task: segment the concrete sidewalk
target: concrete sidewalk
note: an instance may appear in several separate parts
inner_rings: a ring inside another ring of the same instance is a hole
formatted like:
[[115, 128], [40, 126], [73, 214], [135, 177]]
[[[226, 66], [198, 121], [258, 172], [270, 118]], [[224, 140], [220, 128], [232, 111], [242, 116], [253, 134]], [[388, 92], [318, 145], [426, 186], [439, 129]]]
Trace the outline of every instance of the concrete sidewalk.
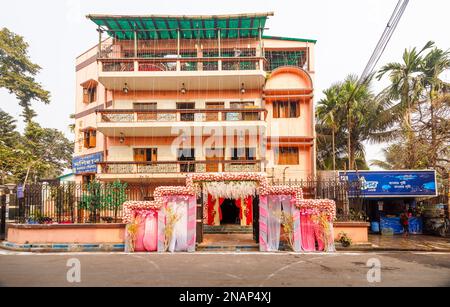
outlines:
[[341, 251], [347, 250], [360, 251], [403, 251], [446, 252], [450, 252], [450, 238], [446, 238], [428, 235], [409, 235], [408, 237], [404, 237], [401, 235], [381, 235], [369, 234], [369, 244], [357, 244], [347, 247], [343, 247], [338, 243], [336, 243], [336, 248]]

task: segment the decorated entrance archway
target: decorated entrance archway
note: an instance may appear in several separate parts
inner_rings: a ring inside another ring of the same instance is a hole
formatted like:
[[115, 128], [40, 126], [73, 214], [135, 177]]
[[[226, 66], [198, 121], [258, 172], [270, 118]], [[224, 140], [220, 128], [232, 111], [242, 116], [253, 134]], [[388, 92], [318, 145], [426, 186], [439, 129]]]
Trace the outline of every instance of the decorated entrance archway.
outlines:
[[299, 186], [270, 186], [264, 173], [198, 173], [187, 175], [186, 186], [162, 186], [155, 189], [154, 195], [155, 201], [130, 201], [124, 203], [124, 221], [127, 225], [126, 236], [126, 251], [194, 251], [196, 241], [197, 199], [203, 199], [203, 216], [208, 224], [213, 224], [220, 220], [220, 200], [225, 198], [234, 199], [238, 202], [240, 210], [240, 222], [250, 226], [253, 222], [252, 205], [254, 197], [258, 196], [260, 201], [259, 208], [259, 222], [258, 227], [260, 251], [275, 251], [280, 249], [280, 239], [283, 234], [293, 251], [334, 251], [334, 246], [332, 228], [332, 222], [335, 216], [335, 203], [331, 200], [323, 199], [317, 200], [303, 199], [302, 190]]

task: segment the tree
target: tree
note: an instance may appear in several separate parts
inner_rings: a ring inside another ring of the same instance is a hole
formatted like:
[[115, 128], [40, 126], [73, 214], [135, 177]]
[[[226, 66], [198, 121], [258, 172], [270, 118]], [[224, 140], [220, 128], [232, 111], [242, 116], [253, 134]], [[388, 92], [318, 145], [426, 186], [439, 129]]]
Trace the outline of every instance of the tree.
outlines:
[[318, 124], [323, 126], [322, 130], [328, 127], [331, 131], [332, 153], [332, 162], [333, 170], [336, 170], [336, 146], [335, 141], [336, 133], [338, 129], [338, 113], [337, 115], [339, 104], [339, 94], [340, 84], [334, 84], [329, 88], [323, 91], [325, 97], [318, 102], [318, 106], [316, 112], [316, 116], [318, 119]]
[[0, 176], [2, 184], [6, 183], [8, 181], [13, 181], [16, 179], [14, 177], [15, 171], [21, 164], [21, 153], [17, 146], [20, 141], [20, 134], [16, 130], [15, 120], [12, 116], [0, 109]]
[[[389, 71], [393, 81], [390, 87], [380, 95], [384, 99], [390, 98], [385, 94], [390, 93], [397, 94], [391, 96], [393, 103], [386, 113], [390, 114], [393, 125], [393, 130], [383, 133], [391, 143], [385, 151], [386, 161], [374, 160], [371, 164], [386, 168], [400, 168], [413, 169], [432, 168], [436, 169], [439, 178], [448, 178], [448, 170], [450, 166], [450, 85], [441, 79], [442, 73], [450, 68], [450, 56], [449, 51], [444, 51], [435, 47], [430, 50], [433, 44], [430, 42], [418, 53], [415, 48], [409, 51], [405, 51], [403, 64], [398, 64], [396, 69], [387, 70], [385, 65], [384, 72]], [[424, 56], [420, 54], [425, 50], [429, 50]], [[409, 105], [405, 105], [405, 101], [409, 101]], [[395, 66], [391, 63], [390, 68]], [[396, 129], [398, 133], [393, 133]]]
[[[364, 169], [368, 168], [365, 158], [364, 142], [373, 140], [372, 136], [385, 127], [384, 112], [384, 105], [375, 100], [372, 92], [370, 88], [371, 82], [370, 78], [365, 84], [357, 86], [358, 78], [354, 75], [349, 75], [344, 81], [335, 84], [324, 92], [325, 98], [319, 101], [316, 114], [317, 118], [317, 123], [316, 127], [318, 148], [317, 153], [318, 166], [322, 169], [332, 169], [336, 167], [343, 169], [348, 167], [345, 163], [346, 159], [350, 158], [350, 168]], [[330, 137], [332, 146], [330, 150]], [[333, 168], [329, 167], [331, 161]]]
[[[450, 84], [443, 81], [440, 77], [442, 73], [450, 68], [450, 52], [442, 50], [434, 47], [424, 58], [421, 78], [423, 86], [425, 89], [426, 104], [429, 110], [429, 127], [431, 140], [430, 141], [431, 152], [430, 163], [432, 167], [436, 167], [438, 160], [438, 152], [440, 149], [444, 150], [446, 148], [441, 148], [443, 143], [445, 144], [445, 138], [440, 138], [439, 134], [440, 124], [444, 124], [448, 132], [448, 124], [449, 120], [448, 113], [440, 117], [439, 112], [444, 108], [449, 99], [448, 93], [450, 88]], [[419, 111], [421, 111], [420, 107], [424, 104], [422, 102], [419, 106]], [[425, 123], [421, 120], [420, 118], [421, 123]]]
[[379, 94], [378, 98], [386, 104], [391, 106], [387, 111], [391, 118], [392, 122], [396, 122], [400, 124], [400, 131], [396, 128], [379, 135], [378, 141], [382, 137], [387, 141], [399, 136], [399, 132], [406, 136], [407, 147], [406, 154], [408, 157], [407, 161], [414, 161], [415, 157], [412, 148], [414, 140], [414, 135], [412, 129], [412, 120], [411, 115], [416, 107], [423, 89], [422, 84], [417, 76], [421, 71], [423, 63], [422, 53], [433, 46], [435, 42], [429, 41], [419, 52], [415, 47], [409, 50], [405, 49], [403, 55], [401, 63], [395, 62], [389, 63], [383, 66], [379, 71], [377, 75], [379, 81], [385, 74], [389, 75], [391, 84]]
[[58, 129], [43, 128], [38, 124], [32, 121], [27, 124], [22, 142], [22, 146], [28, 158], [24, 166], [24, 171], [20, 177], [26, 184], [31, 173], [35, 179], [52, 178], [61, 174], [64, 169], [70, 167], [71, 163], [71, 159], [73, 152], [73, 145]]
[[50, 93], [42, 88], [41, 84], [36, 81], [35, 77], [42, 68], [29, 60], [28, 49], [29, 45], [24, 41], [23, 37], [12, 32], [5, 28], [0, 29], [0, 88], [5, 88], [11, 93], [15, 95], [19, 102], [19, 104], [23, 109], [22, 115], [26, 122], [30, 122], [36, 114], [31, 107], [31, 100], [38, 100], [46, 103], [50, 103]]

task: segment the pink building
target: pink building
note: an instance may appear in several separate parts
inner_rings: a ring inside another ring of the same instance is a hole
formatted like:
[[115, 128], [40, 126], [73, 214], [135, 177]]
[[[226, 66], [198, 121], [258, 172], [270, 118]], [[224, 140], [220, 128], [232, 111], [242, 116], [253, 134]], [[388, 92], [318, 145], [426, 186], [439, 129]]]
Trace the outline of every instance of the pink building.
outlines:
[[305, 179], [315, 175], [315, 149], [313, 94], [315, 40], [269, 36], [265, 35], [267, 18], [273, 13], [253, 14], [192, 16], [168, 16], [146, 15], [139, 16], [87, 15], [97, 26], [99, 43], [76, 58], [76, 135], [74, 165], [77, 182], [88, 182], [94, 178], [101, 181], [144, 182], [152, 186], [185, 184], [186, 173], [221, 172], [265, 172], [270, 179], [288, 180]]

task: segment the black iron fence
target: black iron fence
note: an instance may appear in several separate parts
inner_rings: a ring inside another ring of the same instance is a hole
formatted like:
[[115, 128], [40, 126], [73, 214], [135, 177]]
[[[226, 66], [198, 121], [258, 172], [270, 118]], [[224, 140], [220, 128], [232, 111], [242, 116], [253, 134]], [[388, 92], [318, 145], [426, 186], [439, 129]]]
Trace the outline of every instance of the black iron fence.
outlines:
[[88, 184], [65, 183], [49, 184], [31, 184], [14, 191], [10, 195], [9, 220], [19, 223], [41, 224], [50, 223], [102, 223], [121, 222], [122, 218], [122, 206], [125, 201], [130, 200], [152, 200], [152, 186], [144, 184], [101, 183], [95, 182]]
[[[93, 182], [89, 184], [63, 183], [44, 184], [31, 184], [10, 193], [9, 210], [9, 220], [19, 223], [43, 224], [48, 223], [101, 223], [122, 222], [122, 204], [128, 200], [152, 200], [154, 187], [148, 184], [106, 183]], [[363, 204], [361, 190], [358, 182], [352, 183], [331, 180], [327, 181], [321, 180], [292, 180], [283, 182], [275, 180], [272, 184], [296, 185], [302, 187], [305, 198], [321, 199], [326, 198], [334, 200], [337, 206], [338, 218], [348, 220], [357, 220]]]
[[366, 204], [364, 201], [364, 193], [361, 187], [361, 182], [357, 181], [352, 182], [329, 179], [327, 180], [283, 180], [276, 179], [272, 180], [272, 184], [278, 185], [282, 184], [287, 185], [294, 185], [302, 187], [304, 198], [317, 199], [331, 199], [335, 201], [337, 213], [337, 220], [350, 221], [367, 221]]

